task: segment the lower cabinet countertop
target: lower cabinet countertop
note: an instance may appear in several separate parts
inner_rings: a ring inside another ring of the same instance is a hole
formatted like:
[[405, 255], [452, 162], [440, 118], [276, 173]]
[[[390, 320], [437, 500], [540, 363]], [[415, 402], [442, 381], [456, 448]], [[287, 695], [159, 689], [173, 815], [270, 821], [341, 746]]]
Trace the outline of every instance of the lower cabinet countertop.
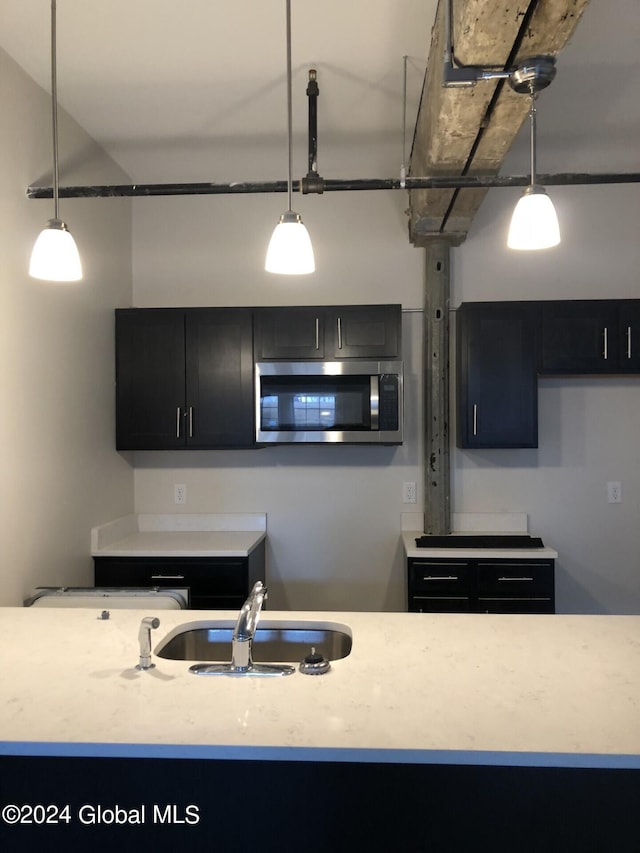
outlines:
[[266, 538], [266, 514], [190, 514], [158, 515], [144, 514], [127, 516], [93, 529], [91, 537], [91, 556], [96, 557], [246, 557]]
[[[264, 612], [261, 625], [295, 619], [349, 627], [354, 640], [350, 656], [333, 662], [329, 674], [310, 677], [297, 672], [284, 678], [194, 676], [187, 670], [191, 662], [154, 658], [154, 670], [137, 671], [139, 622], [148, 610], [114, 610], [106, 621], [93, 609], [51, 609], [0, 607], [0, 755], [29, 755], [213, 758], [580, 767], [640, 768], [640, 616], [597, 616], [304, 612]], [[234, 625], [236, 614], [230, 611], [173, 611], [160, 613], [161, 626], [151, 634], [154, 649], [175, 626], [211, 619]]]

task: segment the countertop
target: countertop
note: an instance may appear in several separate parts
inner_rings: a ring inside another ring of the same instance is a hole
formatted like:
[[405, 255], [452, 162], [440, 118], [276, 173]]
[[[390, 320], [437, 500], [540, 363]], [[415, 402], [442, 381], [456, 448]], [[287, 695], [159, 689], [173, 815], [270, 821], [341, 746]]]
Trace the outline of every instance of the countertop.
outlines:
[[[264, 612], [263, 623], [297, 619], [348, 626], [353, 636], [353, 651], [323, 676], [292, 675], [284, 678], [198, 677], [188, 672], [189, 662], [155, 659], [155, 670], [137, 671], [139, 621], [148, 611], [114, 610], [108, 620], [100, 620], [97, 609], [58, 610], [7, 607], [0, 610], [0, 754], [226, 758], [640, 768], [640, 616], [590, 616], [376, 613], [314, 613]], [[154, 648], [176, 625], [212, 619], [235, 623], [235, 612], [178, 611], [160, 613], [161, 625], [152, 636]]]
[[119, 556], [124, 557], [247, 557], [266, 536], [266, 514], [185, 514], [163, 515], [142, 514], [127, 516], [94, 528], [91, 535], [91, 553], [93, 557]]

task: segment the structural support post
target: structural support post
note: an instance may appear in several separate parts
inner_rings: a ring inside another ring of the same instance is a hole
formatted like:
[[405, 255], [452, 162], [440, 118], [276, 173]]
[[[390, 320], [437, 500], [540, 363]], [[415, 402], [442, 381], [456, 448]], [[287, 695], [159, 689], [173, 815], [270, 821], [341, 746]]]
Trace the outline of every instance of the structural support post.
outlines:
[[426, 265], [424, 311], [424, 430], [424, 529], [427, 534], [444, 535], [451, 532], [450, 491], [449, 418], [449, 316], [450, 294], [450, 241], [444, 238], [429, 241], [426, 247]]

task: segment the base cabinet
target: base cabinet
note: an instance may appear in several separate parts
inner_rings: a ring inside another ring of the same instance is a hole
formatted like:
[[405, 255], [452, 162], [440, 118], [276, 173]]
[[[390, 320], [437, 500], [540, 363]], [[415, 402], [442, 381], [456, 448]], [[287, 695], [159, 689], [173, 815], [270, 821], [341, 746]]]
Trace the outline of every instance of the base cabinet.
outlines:
[[525, 559], [519, 560], [408, 558], [408, 611], [413, 612], [534, 613], [555, 613], [554, 573], [554, 560], [542, 559]]
[[265, 580], [265, 550], [263, 541], [248, 557], [106, 557], [94, 557], [95, 586], [120, 587], [133, 587], [190, 588], [189, 608], [194, 609], [224, 609], [239, 610], [256, 580]]

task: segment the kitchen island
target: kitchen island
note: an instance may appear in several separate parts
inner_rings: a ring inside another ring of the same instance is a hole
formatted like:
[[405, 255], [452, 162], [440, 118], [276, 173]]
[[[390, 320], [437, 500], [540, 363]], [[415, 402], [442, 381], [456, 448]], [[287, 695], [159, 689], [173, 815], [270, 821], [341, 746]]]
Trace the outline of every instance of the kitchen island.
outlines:
[[[431, 767], [435, 773], [494, 771], [508, 774], [540, 771], [614, 773], [626, 786], [630, 773], [637, 787], [640, 767], [640, 617], [374, 613], [296, 613], [264, 611], [261, 624], [295, 619], [348, 627], [354, 640], [349, 656], [333, 662], [329, 674], [311, 677], [297, 673], [283, 678], [199, 677], [188, 672], [189, 662], [154, 658], [155, 669], [138, 672], [138, 628], [145, 611], [115, 611], [104, 621], [95, 610], [0, 609], [0, 752], [6, 757], [54, 757], [62, 759], [190, 761], [223, 766], [227, 778], [235, 779], [245, 761], [259, 777], [262, 762], [273, 780], [279, 779], [277, 767], [299, 765], [293, 776], [313, 766], [315, 780], [338, 766], [342, 785], [357, 766], [368, 781], [359, 781], [361, 795], [380, 774], [423, 774]], [[153, 634], [154, 647], [177, 625], [211, 619], [234, 624], [234, 612], [175, 611], [161, 614], [161, 626]], [[487, 782], [472, 783], [478, 798]]]

